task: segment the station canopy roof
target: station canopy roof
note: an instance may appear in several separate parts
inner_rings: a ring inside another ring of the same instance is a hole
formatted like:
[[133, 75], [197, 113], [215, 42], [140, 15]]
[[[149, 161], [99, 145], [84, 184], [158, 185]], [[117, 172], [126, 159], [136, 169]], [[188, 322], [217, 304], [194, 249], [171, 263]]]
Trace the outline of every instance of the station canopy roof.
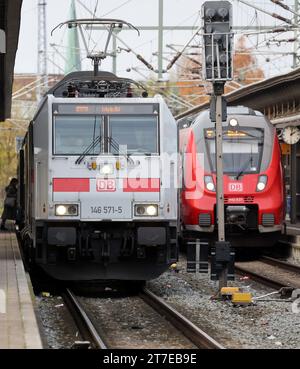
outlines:
[[[0, 52], [0, 121], [2, 121], [9, 117], [11, 113], [11, 109], [12, 87], [14, 71], [15, 59], [18, 43], [20, 24], [22, 0], [0, 0], [0, 30], [5, 31], [6, 45], [6, 53]], [[3, 40], [3, 32], [1, 32], [2, 38]], [[1, 52], [3, 50], [3, 43]]]

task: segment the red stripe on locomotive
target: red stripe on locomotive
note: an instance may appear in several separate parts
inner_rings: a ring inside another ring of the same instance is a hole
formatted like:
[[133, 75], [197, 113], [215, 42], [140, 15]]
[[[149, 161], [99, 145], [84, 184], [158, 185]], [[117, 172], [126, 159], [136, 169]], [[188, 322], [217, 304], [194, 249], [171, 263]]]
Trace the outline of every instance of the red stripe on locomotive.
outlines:
[[88, 178], [54, 178], [53, 181], [53, 192], [90, 192], [90, 179]]
[[123, 180], [123, 191], [126, 192], [160, 192], [160, 179], [158, 178], [128, 178]]

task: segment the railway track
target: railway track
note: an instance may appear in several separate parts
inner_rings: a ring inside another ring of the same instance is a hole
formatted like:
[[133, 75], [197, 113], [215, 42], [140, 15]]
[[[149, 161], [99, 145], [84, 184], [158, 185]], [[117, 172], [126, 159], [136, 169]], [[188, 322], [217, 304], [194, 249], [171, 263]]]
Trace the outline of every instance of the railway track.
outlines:
[[262, 256], [259, 260], [255, 261], [247, 262], [235, 262], [235, 269], [236, 273], [243, 275], [249, 276], [254, 280], [267, 286], [275, 289], [279, 289], [283, 287], [300, 288], [300, 267], [296, 265], [273, 258], [266, 256]]
[[300, 274], [300, 266], [283, 261], [268, 256], [264, 256], [260, 258], [262, 260], [266, 263], [267, 263], [271, 265], [278, 266], [286, 270]]
[[81, 334], [84, 339], [89, 342], [91, 347], [97, 349], [106, 349], [108, 348], [106, 344], [102, 338], [99, 334], [97, 330], [87, 314], [79, 302], [75, 294], [73, 294], [71, 290], [67, 289], [62, 296]]
[[[223, 346], [199, 328], [173, 308], [167, 304], [164, 300], [157, 296], [149, 290], [145, 288], [140, 294], [139, 297], [162, 317], [170, 323], [178, 331], [199, 349], [224, 349]], [[110, 348], [102, 334], [93, 322], [93, 320], [85, 310], [76, 295], [71, 291], [67, 289], [63, 294], [63, 298], [69, 310], [77, 325], [82, 337], [86, 340], [86, 343], [91, 343], [87, 346], [97, 349], [108, 349]]]
[[160, 298], [153, 293], [149, 289], [144, 289], [141, 295], [142, 299], [145, 301], [155, 310], [161, 315], [165, 317], [175, 327], [192, 342], [199, 348], [204, 349], [223, 349], [225, 348], [205, 332], [199, 328]]

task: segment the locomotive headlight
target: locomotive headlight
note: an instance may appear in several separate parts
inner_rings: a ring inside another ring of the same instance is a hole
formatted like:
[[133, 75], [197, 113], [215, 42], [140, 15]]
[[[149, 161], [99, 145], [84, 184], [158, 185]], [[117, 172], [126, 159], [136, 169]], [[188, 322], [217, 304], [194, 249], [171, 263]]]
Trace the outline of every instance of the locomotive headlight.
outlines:
[[232, 119], [231, 118], [229, 122], [230, 126], [235, 127], [239, 124], [238, 123], [237, 119], [233, 118]]
[[113, 164], [109, 164], [108, 163], [101, 165], [100, 170], [100, 174], [105, 175], [110, 175], [114, 173], [114, 168]]
[[135, 216], [141, 216], [146, 217], [148, 216], [153, 217], [158, 215], [158, 205], [154, 204], [137, 204], [139, 205], [135, 205]]
[[55, 208], [55, 214], [59, 216], [62, 216], [67, 215], [67, 207], [64, 205], [56, 205]]
[[69, 206], [68, 207], [68, 214], [71, 215], [78, 215], [78, 206], [76, 205], [71, 205]]
[[158, 212], [158, 206], [156, 205], [150, 205], [146, 207], [146, 212], [148, 216], [157, 216]]
[[210, 176], [205, 176], [204, 178], [206, 189], [210, 191], [215, 192], [215, 185], [213, 181], [213, 178]]
[[58, 216], [77, 216], [78, 214], [78, 205], [76, 204], [67, 204], [63, 205], [55, 205], [55, 215]]
[[137, 206], [136, 205], [135, 211], [136, 215], [143, 216], [145, 213], [145, 206], [141, 205]]
[[266, 188], [267, 182], [268, 179], [266, 175], [262, 175], [258, 177], [260, 178], [259, 179], [257, 185], [257, 192], [261, 192], [262, 191]]

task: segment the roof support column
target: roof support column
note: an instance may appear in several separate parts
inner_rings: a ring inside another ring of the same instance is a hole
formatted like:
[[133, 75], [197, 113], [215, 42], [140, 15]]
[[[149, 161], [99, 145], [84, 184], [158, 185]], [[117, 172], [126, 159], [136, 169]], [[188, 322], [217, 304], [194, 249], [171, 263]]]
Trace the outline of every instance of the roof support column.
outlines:
[[[295, 30], [294, 35], [295, 39], [294, 44], [293, 65], [293, 67], [294, 69], [300, 66], [300, 32], [299, 28]], [[294, 0], [294, 9], [295, 13], [299, 14], [300, 6], [300, 1], [298, 0]], [[298, 25], [300, 20], [300, 16], [295, 14], [294, 19], [294, 23]]]
[[1, 28], [0, 31], [0, 53], [5, 54], [6, 52], [6, 37], [5, 33]]

